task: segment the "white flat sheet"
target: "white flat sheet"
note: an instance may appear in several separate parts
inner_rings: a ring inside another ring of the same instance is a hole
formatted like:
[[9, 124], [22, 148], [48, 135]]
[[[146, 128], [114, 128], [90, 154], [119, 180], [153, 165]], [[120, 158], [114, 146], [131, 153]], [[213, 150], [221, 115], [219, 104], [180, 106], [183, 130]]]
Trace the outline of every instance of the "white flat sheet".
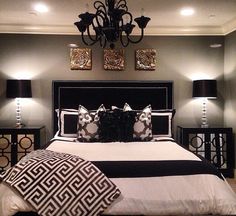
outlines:
[[70, 142], [64, 141], [56, 140], [47, 147], [48, 151], [49, 150], [77, 155], [87, 160], [94, 161], [109, 161], [126, 160], [126, 161], [143, 160], [200, 160], [197, 156], [183, 148], [174, 142], [168, 141], [154, 142], [156, 141], [142, 142], [123, 142], [93, 143]]

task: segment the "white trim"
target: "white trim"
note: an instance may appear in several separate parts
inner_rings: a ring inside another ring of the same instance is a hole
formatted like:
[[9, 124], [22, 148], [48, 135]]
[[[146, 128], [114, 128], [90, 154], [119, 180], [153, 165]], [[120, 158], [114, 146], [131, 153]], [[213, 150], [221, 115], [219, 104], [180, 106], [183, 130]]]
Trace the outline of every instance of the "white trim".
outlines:
[[236, 18], [227, 23], [223, 26], [223, 31], [225, 35], [226, 35], [236, 30]]
[[[226, 35], [235, 30], [236, 28], [236, 18], [228, 23], [222, 26], [185, 26], [178, 27], [174, 26], [167, 27], [165, 26], [147, 26], [144, 34], [148, 36], [167, 35], [173, 35], [171, 36], [180, 35], [186, 36], [197, 35]], [[4, 24], [0, 26], [0, 33], [7, 33], [30, 34], [45, 34], [68, 35], [80, 35], [80, 33], [75, 26], [71, 25], [54, 25], [50, 26], [46, 25], [37, 26], [33, 27], [34, 26], [20, 25], [10, 25]], [[132, 35], [140, 35], [140, 29], [136, 28], [133, 31]]]

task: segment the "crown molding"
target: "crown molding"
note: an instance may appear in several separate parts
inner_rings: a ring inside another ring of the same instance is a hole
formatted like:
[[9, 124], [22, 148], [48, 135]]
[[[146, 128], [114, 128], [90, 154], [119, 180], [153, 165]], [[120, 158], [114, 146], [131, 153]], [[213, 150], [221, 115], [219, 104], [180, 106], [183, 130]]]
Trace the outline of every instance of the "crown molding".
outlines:
[[[155, 26], [157, 27], [150, 26], [145, 29], [145, 35], [150, 35], [154, 36], [159, 35], [168, 36], [187, 36], [214, 35], [224, 35], [221, 27], [204, 27], [200, 26], [192, 27], [163, 27]], [[132, 33], [135, 35], [137, 34], [138, 36], [138, 33], [139, 32], [135, 31]]]
[[229, 22], [225, 24], [224, 23], [223, 30], [224, 34], [226, 35], [236, 30], [236, 18], [234, 19]]
[[38, 26], [17, 25], [0, 25], [0, 33], [19, 34], [47, 34], [66, 35], [74, 35], [81, 34], [72, 26], [63, 25], [59, 26], [53, 25], [54, 26], [40, 25], [42, 26], [36, 25]]
[[[150, 26], [147, 27], [144, 34], [147, 36], [184, 36], [217, 35], [221, 35], [223, 36], [228, 34], [235, 30], [236, 30], [236, 19], [235, 19], [221, 27], [220, 26], [216, 27], [211, 26], [209, 27], [198, 26], [194, 27], [176, 27]], [[49, 26], [43, 25], [45, 26], [37, 26], [17, 25], [0, 25], [0, 33], [21, 34], [45, 34], [68, 35], [80, 35], [79, 31], [72, 25]], [[140, 35], [140, 30], [136, 27], [131, 35]]]

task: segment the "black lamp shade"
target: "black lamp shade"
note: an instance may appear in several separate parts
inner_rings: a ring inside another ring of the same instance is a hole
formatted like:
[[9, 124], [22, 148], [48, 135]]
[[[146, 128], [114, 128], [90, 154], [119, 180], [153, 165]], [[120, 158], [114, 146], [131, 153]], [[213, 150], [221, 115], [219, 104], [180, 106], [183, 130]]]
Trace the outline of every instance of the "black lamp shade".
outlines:
[[193, 88], [192, 97], [201, 97], [212, 98], [216, 98], [217, 96], [217, 84], [216, 80], [197, 80], [193, 81]]
[[6, 97], [9, 98], [30, 98], [32, 97], [31, 84], [31, 80], [7, 80], [7, 84]]

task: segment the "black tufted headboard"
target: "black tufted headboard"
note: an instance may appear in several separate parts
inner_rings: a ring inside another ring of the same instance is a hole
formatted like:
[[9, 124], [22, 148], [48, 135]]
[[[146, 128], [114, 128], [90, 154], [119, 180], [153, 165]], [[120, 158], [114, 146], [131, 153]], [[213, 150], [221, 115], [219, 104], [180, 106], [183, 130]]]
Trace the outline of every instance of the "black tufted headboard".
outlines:
[[58, 130], [57, 125], [57, 117], [55, 109], [62, 108], [70, 108], [77, 109], [80, 104], [84, 106], [88, 109], [96, 110], [102, 103], [109, 108], [113, 105], [120, 107], [123, 107], [125, 102], [129, 103], [133, 109], [142, 109], [149, 104], [151, 104], [153, 109], [173, 109], [173, 82], [171, 81], [102, 81], [60, 81], [52, 81], [52, 96], [53, 104], [52, 108], [53, 118], [53, 130], [54, 134]]

